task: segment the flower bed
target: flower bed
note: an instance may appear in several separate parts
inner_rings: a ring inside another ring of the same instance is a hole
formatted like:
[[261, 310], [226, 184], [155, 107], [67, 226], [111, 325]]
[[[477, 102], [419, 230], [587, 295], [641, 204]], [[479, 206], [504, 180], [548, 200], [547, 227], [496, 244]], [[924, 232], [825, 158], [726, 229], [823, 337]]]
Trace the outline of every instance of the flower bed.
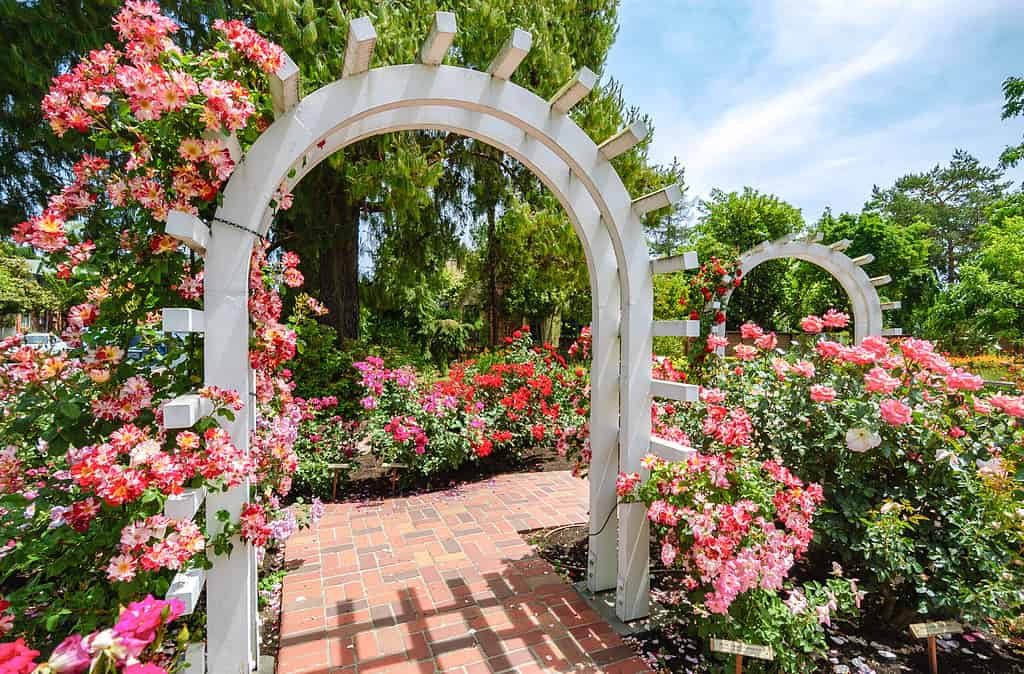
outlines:
[[[812, 554], [833, 555], [865, 581], [876, 615], [898, 627], [920, 619], [952, 616], [974, 622], [1014, 618], [1023, 603], [1020, 555], [1024, 541], [1024, 511], [1020, 498], [1023, 397], [983, 391], [981, 378], [953, 366], [926, 341], [869, 337], [859, 346], [844, 345], [824, 333], [846, 327], [846, 316], [832, 312], [822, 317], [806, 317], [801, 325], [808, 336], [786, 354], [773, 350], [771, 335], [750, 324], [743, 326], [744, 344], [735, 347], [732, 357], [720, 360], [705, 382], [698, 404], [674, 409], [664, 423], [679, 427], [700, 451], [736, 444], [751, 447], [762, 460], [778, 460], [802, 478], [822, 484], [825, 500], [817, 516]], [[714, 337], [708, 338], [708, 352], [722, 345]]]
[[[508, 339], [504, 349], [472, 361], [453, 363], [446, 380], [424, 382], [412, 368], [388, 369], [381, 358], [371, 357], [354, 365], [362, 372], [362, 384], [366, 394], [361, 403], [367, 411], [366, 433], [371, 447], [383, 462], [409, 467], [409, 474], [428, 478], [455, 470], [467, 463], [521, 455], [528, 447], [548, 445], [556, 448], [559, 454], [577, 462], [577, 470], [583, 472], [589, 457], [588, 426], [588, 379], [584, 367], [573, 367], [549, 345], [534, 347], [527, 327]], [[586, 345], [576, 344], [573, 353], [585, 351]]]

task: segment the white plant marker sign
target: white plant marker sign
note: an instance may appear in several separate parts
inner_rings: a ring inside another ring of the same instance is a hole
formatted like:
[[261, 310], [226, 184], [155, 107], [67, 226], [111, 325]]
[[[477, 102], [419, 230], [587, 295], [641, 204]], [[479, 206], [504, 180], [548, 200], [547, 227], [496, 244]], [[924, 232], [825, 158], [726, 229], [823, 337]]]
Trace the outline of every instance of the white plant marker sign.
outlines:
[[[300, 99], [297, 69], [289, 57], [271, 84], [276, 120], [252, 145], [226, 185], [223, 202], [210, 226], [184, 213], [172, 213], [166, 230], [205, 255], [205, 309], [193, 324], [204, 327], [205, 384], [236, 390], [250, 407], [248, 269], [253, 242], [268, 231], [274, 213], [270, 205], [280, 187], [290, 190], [310, 170], [333, 153], [364, 138], [394, 131], [424, 129], [450, 131], [485, 142], [521, 161], [559, 199], [584, 246], [592, 291], [590, 527], [588, 586], [592, 592], [616, 588], [616, 614], [628, 621], [648, 614], [648, 524], [643, 504], [617, 505], [615, 482], [618, 471], [640, 471], [640, 459], [651, 449], [650, 406], [652, 392], [681, 400], [693, 400], [697, 387], [682, 385], [662, 386], [652, 382], [650, 357], [654, 333], [688, 337], [692, 331], [688, 325], [654, 324], [652, 274], [696, 267], [694, 254], [651, 262], [641, 218], [646, 212], [676, 203], [682, 191], [674, 185], [633, 200], [609, 160], [641, 142], [648, 130], [636, 123], [598, 146], [566, 113], [596, 85], [596, 76], [584, 67], [549, 102], [508, 80], [533, 44], [529, 33], [516, 28], [485, 73], [441, 64], [457, 28], [454, 14], [439, 11], [420, 52], [422, 63], [369, 69], [377, 36], [368, 17], [352, 20], [342, 78]], [[230, 674], [252, 671], [258, 658], [255, 557], [252, 545], [237, 543], [231, 557], [217, 557], [206, 577], [208, 617], [208, 671]], [[227, 492], [207, 495], [207, 522], [216, 522], [215, 512], [224, 508], [236, 519], [249, 494], [248, 484]], [[237, 446], [247, 450], [252, 414], [242, 413], [224, 424]]]

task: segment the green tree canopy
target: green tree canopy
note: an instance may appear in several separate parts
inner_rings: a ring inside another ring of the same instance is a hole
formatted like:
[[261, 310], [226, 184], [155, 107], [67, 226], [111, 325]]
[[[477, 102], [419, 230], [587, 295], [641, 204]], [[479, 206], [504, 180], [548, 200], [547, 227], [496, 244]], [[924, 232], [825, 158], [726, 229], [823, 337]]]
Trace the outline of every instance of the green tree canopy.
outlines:
[[872, 196], [865, 206], [866, 211], [883, 215], [902, 226], [911, 226], [921, 221], [928, 225], [928, 235], [936, 242], [931, 252], [930, 263], [944, 282], [957, 281], [959, 261], [978, 249], [977, 229], [984, 223], [987, 210], [1003, 196], [1010, 182], [1002, 180], [1003, 174], [1001, 170], [984, 166], [968, 152], [957, 149], [948, 166], [937, 165], [923, 173], [905, 175], [897, 180], [892, 187], [883, 190], [876, 185], [873, 189]]
[[997, 227], [986, 227], [980, 235], [981, 243], [979, 251], [963, 265], [959, 283], [949, 286], [939, 297], [928, 318], [926, 326], [927, 334], [951, 350], [968, 351], [994, 346], [1001, 339], [1018, 349], [1024, 347], [1024, 217], [1015, 215], [1008, 218]]

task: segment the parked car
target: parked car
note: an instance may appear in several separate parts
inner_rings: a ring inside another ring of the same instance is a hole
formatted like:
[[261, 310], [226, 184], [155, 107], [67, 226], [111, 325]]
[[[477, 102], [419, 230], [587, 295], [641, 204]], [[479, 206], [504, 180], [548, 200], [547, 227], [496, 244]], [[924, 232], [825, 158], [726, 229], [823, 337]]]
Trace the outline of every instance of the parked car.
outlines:
[[52, 333], [28, 333], [23, 336], [22, 340], [24, 344], [34, 349], [54, 354], [62, 353], [69, 350], [68, 344]]

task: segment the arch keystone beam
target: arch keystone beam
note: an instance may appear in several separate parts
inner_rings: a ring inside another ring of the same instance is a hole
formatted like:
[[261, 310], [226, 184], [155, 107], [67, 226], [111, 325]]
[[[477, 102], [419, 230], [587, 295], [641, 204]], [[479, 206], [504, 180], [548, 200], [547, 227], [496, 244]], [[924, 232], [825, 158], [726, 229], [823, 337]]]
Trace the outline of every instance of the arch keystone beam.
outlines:
[[567, 112], [595, 88], [597, 81], [597, 75], [584, 65], [550, 100], [551, 110], [563, 114]]
[[440, 65], [451, 46], [456, 34], [457, 28], [456, 16], [453, 12], [439, 11], [434, 13], [434, 20], [431, 30], [420, 51], [420, 62], [427, 65]]
[[349, 77], [363, 73], [368, 70], [377, 38], [376, 32], [369, 17], [364, 16], [352, 20], [349, 24], [348, 38], [343, 66], [342, 77]]
[[510, 79], [512, 75], [529, 52], [532, 46], [532, 34], [519, 28], [515, 28], [512, 33], [499, 52], [489, 65], [487, 72], [497, 79], [506, 80]]
[[650, 133], [648, 126], [641, 120], [637, 120], [600, 144], [598, 148], [604, 157], [609, 160], [627, 152], [645, 139]]
[[299, 84], [300, 72], [298, 67], [288, 54], [284, 53], [282, 59], [282, 64], [276, 72], [270, 75], [269, 80], [273, 111], [275, 119], [290, 111], [299, 101]]
[[698, 253], [695, 251], [687, 251], [680, 255], [673, 256], [655, 259], [651, 261], [652, 274], [662, 274], [671, 273], [683, 270], [691, 270], [699, 267]]
[[171, 210], [168, 215], [165, 225], [165, 233], [173, 237], [201, 255], [205, 254], [210, 238], [210, 231], [206, 224], [197, 217], [183, 211]]
[[682, 187], [678, 184], [674, 184], [635, 199], [632, 203], [633, 209], [638, 216], [642, 216], [652, 211], [667, 207], [675, 204], [681, 201], [683, 196]]

